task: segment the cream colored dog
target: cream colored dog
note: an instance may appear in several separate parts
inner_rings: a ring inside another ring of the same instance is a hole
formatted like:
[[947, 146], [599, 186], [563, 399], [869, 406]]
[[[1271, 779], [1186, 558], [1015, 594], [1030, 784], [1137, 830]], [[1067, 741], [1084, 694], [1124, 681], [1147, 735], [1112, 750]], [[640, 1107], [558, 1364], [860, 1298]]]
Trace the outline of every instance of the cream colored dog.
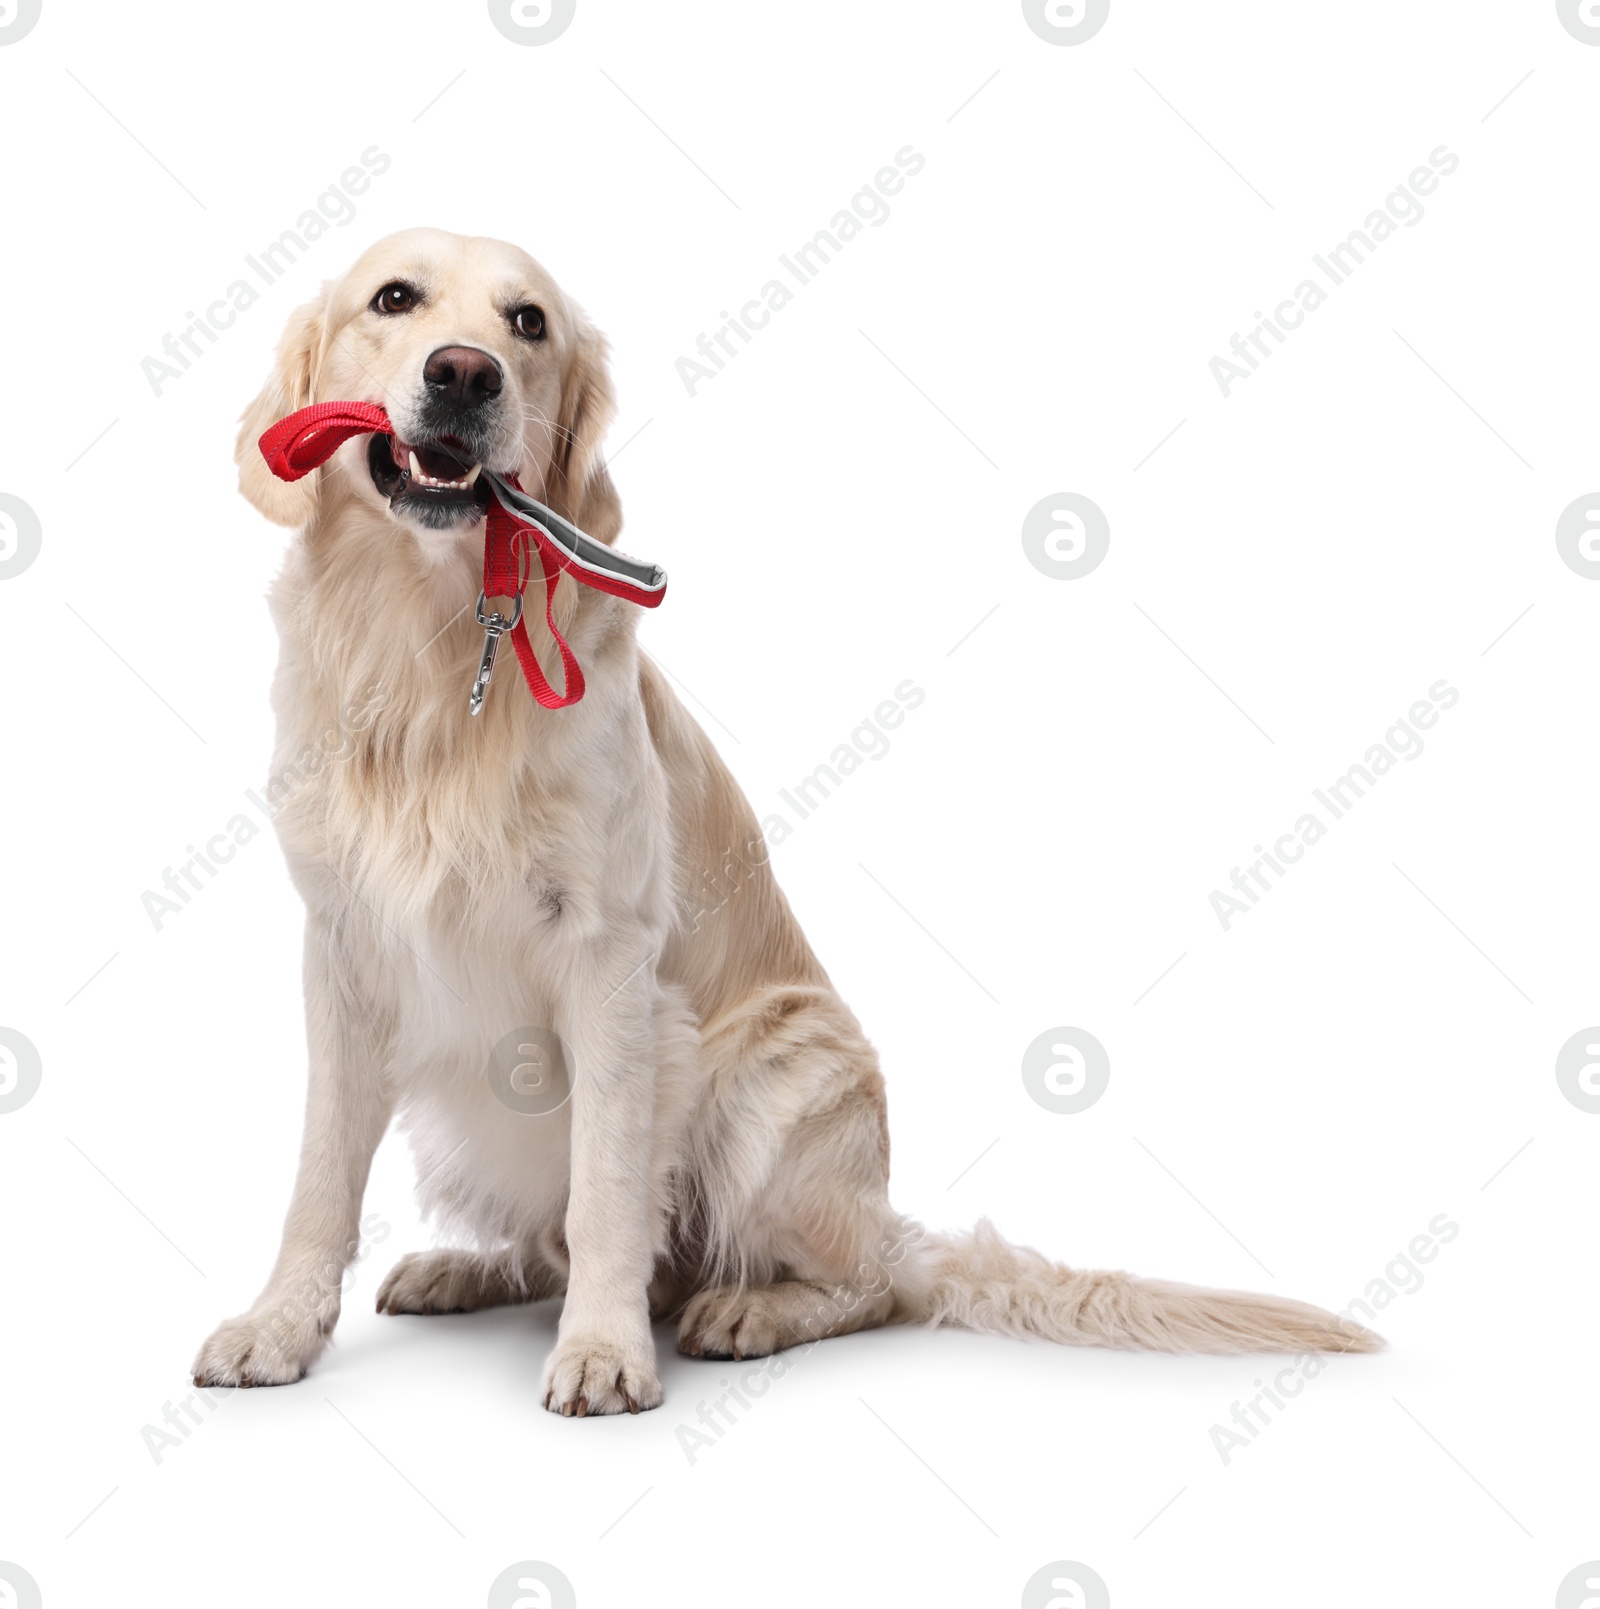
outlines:
[[[420, 229], [384, 240], [290, 322], [273, 376], [244, 418], [237, 451], [243, 493], [267, 517], [300, 530], [271, 598], [283, 645], [274, 691], [279, 772], [303, 771], [276, 823], [306, 913], [305, 973], [310, 1067], [303, 1149], [279, 1258], [257, 1303], [206, 1340], [192, 1371], [200, 1385], [268, 1385], [297, 1381], [329, 1342], [373, 1152], [394, 1117], [410, 1132], [424, 1206], [470, 1247], [405, 1256], [378, 1292], [381, 1311], [432, 1314], [564, 1295], [558, 1338], [544, 1373], [544, 1403], [566, 1415], [646, 1409], [662, 1402], [650, 1319], [675, 1315], [682, 1352], [742, 1358], [890, 1322], [940, 1323], [1069, 1343], [1202, 1351], [1369, 1350], [1373, 1334], [1300, 1302], [1071, 1270], [1004, 1243], [986, 1223], [966, 1236], [926, 1236], [889, 1206], [885, 1090], [874, 1052], [806, 942], [770, 870], [754, 815], [710, 743], [636, 644], [633, 605], [562, 582], [557, 615], [589, 678], [584, 701], [555, 713], [534, 706], [508, 652], [482, 715], [469, 717], [486, 493], [474, 466], [520, 474], [522, 486], [601, 542], [615, 543], [622, 514], [600, 450], [613, 409], [604, 341], [534, 260], [506, 244]], [[255, 442], [280, 417], [317, 400], [365, 400], [385, 406], [397, 434], [356, 438], [309, 479], [290, 485], [271, 478]], [[356, 704], [368, 711], [339, 763], [306, 762]], [[505, 1044], [518, 1062], [517, 1098], [503, 1074]], [[543, 580], [534, 579], [526, 614], [541, 620]], [[533, 637], [559, 686], [543, 626]]]

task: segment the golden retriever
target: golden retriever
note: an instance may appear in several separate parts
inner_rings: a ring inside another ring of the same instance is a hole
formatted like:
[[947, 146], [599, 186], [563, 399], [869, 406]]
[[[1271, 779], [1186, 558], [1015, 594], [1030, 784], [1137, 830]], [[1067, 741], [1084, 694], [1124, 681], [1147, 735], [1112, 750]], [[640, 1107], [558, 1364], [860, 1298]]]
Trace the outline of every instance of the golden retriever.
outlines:
[[[275, 822], [307, 915], [304, 975], [311, 1068], [301, 1161], [277, 1262], [256, 1304], [209, 1336], [192, 1369], [200, 1385], [271, 1385], [299, 1380], [329, 1341], [357, 1234], [370, 1159], [393, 1118], [410, 1133], [423, 1204], [463, 1246], [405, 1256], [378, 1292], [382, 1312], [433, 1313], [563, 1296], [558, 1339], [544, 1369], [544, 1405], [567, 1416], [647, 1409], [661, 1403], [651, 1318], [676, 1317], [680, 1351], [738, 1359], [890, 1322], [939, 1323], [1068, 1343], [1201, 1351], [1367, 1350], [1381, 1343], [1368, 1330], [1296, 1301], [1071, 1270], [1005, 1242], [985, 1223], [966, 1235], [927, 1235], [891, 1209], [884, 1084], [873, 1049], [810, 948], [773, 876], [754, 814], [711, 744], [638, 645], [632, 605], [566, 581], [557, 588], [557, 618], [588, 674], [586, 698], [556, 713], [535, 706], [508, 659], [479, 718], [467, 706], [483, 635], [474, 622], [487, 493], [474, 468], [517, 473], [527, 490], [602, 543], [616, 542], [622, 514], [601, 450], [614, 405], [604, 339], [534, 260], [502, 242], [418, 229], [382, 241], [289, 322], [273, 375], [244, 417], [237, 452], [243, 494], [268, 518], [298, 530], [271, 600], [283, 647], [274, 689], [277, 772], [296, 775]], [[307, 480], [285, 485], [270, 476], [256, 445], [267, 426], [313, 401], [370, 401], [386, 408], [396, 434], [357, 437]], [[343, 728], [353, 705], [368, 711], [337, 763], [318, 763], [320, 735]], [[535, 576], [527, 617], [540, 620], [543, 580]], [[557, 675], [542, 626], [533, 633], [550, 674]]]

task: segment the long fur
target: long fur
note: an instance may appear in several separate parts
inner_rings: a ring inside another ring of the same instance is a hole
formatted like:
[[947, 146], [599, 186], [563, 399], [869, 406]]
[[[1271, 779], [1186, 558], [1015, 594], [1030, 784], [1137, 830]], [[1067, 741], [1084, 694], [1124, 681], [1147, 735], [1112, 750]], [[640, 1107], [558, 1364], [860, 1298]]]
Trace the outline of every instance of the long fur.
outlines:
[[936, 1237], [928, 1245], [929, 1286], [914, 1315], [923, 1322], [1056, 1343], [1187, 1353], [1370, 1351], [1380, 1344], [1371, 1331], [1306, 1303], [1268, 1295], [1210, 1289], [1112, 1272], [1075, 1271], [1031, 1249], [1008, 1244], [985, 1218], [968, 1234]]
[[[361, 439], [294, 487], [272, 480], [254, 445], [265, 426], [309, 400], [382, 402], [400, 427], [418, 414], [422, 362], [440, 344], [472, 344], [497, 356], [507, 376], [497, 415], [504, 469], [601, 541], [620, 534], [621, 508], [600, 451], [613, 408], [603, 340], [534, 261], [502, 244], [416, 230], [382, 242], [289, 323], [275, 371], [244, 419], [238, 447], [242, 490], [265, 515], [298, 530], [271, 600], [283, 647], [274, 689], [276, 825], [307, 912], [306, 987], [310, 1076], [302, 1159], [278, 1263], [256, 1304], [211, 1336], [194, 1365], [202, 1384], [274, 1384], [300, 1378], [332, 1332], [372, 1152], [392, 1120], [411, 1137], [422, 1202], [456, 1244], [401, 1261], [378, 1295], [385, 1312], [429, 1312], [566, 1293], [558, 1341], [546, 1370], [546, 1404], [567, 1414], [651, 1407], [660, 1400], [649, 1318], [672, 1313], [687, 1353], [745, 1356], [877, 1323], [924, 1322], [1064, 1342], [1180, 1351], [1370, 1349], [1377, 1337], [1297, 1302], [1070, 1270], [1005, 1242], [985, 1223], [965, 1237], [928, 1237], [890, 1208], [885, 1090], [874, 1051], [812, 952], [776, 882], [752, 811], [705, 735], [637, 645], [632, 606], [562, 581], [556, 613], [589, 679], [586, 699], [555, 714], [534, 707], [506, 653], [481, 717], [468, 717], [466, 695], [482, 639], [469, 609], [479, 589], [482, 523], [435, 530], [396, 516], [372, 484]], [[530, 1027], [558, 1033], [571, 1063], [571, 1098], [532, 1116], [506, 1107], [485, 1073], [496, 1045]], [[377, 288], [402, 277], [425, 290], [420, 311], [399, 320], [370, 309]], [[520, 297], [545, 308], [548, 339], [520, 344], [504, 314]], [[542, 583], [533, 584], [526, 613], [543, 618]]]

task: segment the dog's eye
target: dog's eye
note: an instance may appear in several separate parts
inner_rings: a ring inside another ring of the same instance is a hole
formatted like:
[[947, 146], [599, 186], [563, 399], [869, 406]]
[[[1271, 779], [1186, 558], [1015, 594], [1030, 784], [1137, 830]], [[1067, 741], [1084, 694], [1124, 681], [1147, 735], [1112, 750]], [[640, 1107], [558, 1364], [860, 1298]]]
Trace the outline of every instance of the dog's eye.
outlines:
[[541, 309], [533, 304], [518, 309], [510, 315], [516, 333], [526, 339], [537, 341], [545, 338], [545, 318]]
[[371, 305], [373, 311], [383, 314], [400, 314], [411, 310], [417, 305], [417, 296], [412, 287], [402, 282], [394, 282], [383, 287], [374, 298]]

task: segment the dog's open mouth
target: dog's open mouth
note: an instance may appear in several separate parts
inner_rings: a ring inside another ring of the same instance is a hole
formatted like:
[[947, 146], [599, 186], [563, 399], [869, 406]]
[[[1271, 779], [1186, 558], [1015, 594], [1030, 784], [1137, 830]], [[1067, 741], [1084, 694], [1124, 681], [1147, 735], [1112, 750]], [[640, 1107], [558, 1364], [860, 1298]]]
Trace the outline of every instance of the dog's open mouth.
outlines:
[[420, 518], [424, 524], [452, 524], [468, 511], [475, 517], [488, 509], [490, 496], [488, 485], [481, 477], [482, 464], [473, 460], [469, 447], [457, 437], [446, 435], [426, 444], [407, 442], [397, 436], [374, 433], [369, 440], [369, 469], [374, 485], [394, 511]]

